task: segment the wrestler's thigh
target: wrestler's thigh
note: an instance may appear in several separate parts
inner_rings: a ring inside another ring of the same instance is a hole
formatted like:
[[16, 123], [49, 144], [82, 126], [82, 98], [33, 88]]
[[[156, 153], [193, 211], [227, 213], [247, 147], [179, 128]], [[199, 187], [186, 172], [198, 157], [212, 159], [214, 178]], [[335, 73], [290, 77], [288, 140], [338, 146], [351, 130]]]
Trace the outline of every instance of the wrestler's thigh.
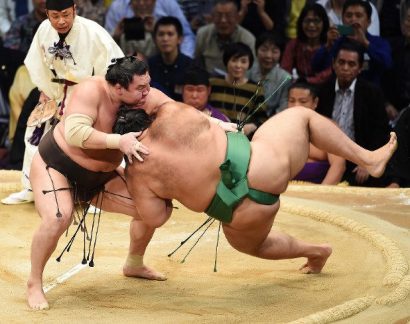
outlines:
[[309, 129], [308, 127], [309, 117], [312, 113], [309, 109], [299, 108], [289, 108], [271, 118], [258, 129], [255, 134], [252, 141], [256, 141], [260, 140], [264, 141], [268, 141], [275, 147], [275, 151], [279, 154], [302, 156], [307, 156], [309, 149]]
[[279, 203], [272, 205], [262, 205], [250, 202], [243, 210], [240, 205], [235, 212], [232, 222], [228, 224], [223, 223], [223, 227], [224, 233], [229, 243], [235, 248], [243, 252], [251, 253], [262, 244], [270, 232], [277, 212], [279, 207]]
[[65, 176], [64, 176], [53, 168], [48, 168], [38, 152], [33, 157], [30, 174], [30, 180], [34, 195], [35, 205], [36, 208], [43, 220], [56, 218], [58, 212], [61, 213], [61, 217], [69, 223], [70, 222], [73, 210], [73, 205], [72, 190], [68, 189], [70, 186]]
[[[124, 179], [117, 175], [116, 177], [115, 177], [105, 184], [105, 191], [103, 195], [102, 203], [101, 208], [106, 211], [120, 213], [135, 217], [138, 215], [136, 210], [135, 205], [128, 190]], [[97, 197], [91, 202], [97, 206], [101, 205], [96, 201]]]

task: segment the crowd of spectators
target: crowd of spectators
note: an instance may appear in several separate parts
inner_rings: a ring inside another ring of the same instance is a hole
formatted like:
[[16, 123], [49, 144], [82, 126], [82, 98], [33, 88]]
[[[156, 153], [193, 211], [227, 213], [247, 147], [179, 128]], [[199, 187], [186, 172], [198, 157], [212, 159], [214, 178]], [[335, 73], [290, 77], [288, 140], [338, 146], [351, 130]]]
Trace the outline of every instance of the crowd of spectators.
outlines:
[[[322, 182], [335, 184], [345, 179], [352, 185], [383, 186], [408, 186], [410, 170], [409, 143], [410, 65], [410, 0], [177, 0], [75, 0], [77, 15], [93, 20], [103, 27], [113, 38], [125, 55], [137, 55], [149, 64], [152, 85], [176, 100], [185, 102], [205, 113], [236, 122], [250, 116], [244, 129], [249, 138], [266, 119], [295, 104], [306, 106], [334, 120], [348, 136], [367, 149], [374, 149], [386, 141], [392, 128], [399, 133], [399, 149], [381, 180], [372, 179], [356, 166], [343, 163], [333, 180]], [[39, 25], [48, 18], [44, 0], [0, 0], [0, 168], [20, 169], [23, 159], [25, 125], [30, 111], [22, 109], [38, 101], [39, 91], [32, 82], [23, 63]], [[335, 159], [322, 154], [328, 169]], [[301, 96], [306, 99], [305, 105], [300, 100]]]

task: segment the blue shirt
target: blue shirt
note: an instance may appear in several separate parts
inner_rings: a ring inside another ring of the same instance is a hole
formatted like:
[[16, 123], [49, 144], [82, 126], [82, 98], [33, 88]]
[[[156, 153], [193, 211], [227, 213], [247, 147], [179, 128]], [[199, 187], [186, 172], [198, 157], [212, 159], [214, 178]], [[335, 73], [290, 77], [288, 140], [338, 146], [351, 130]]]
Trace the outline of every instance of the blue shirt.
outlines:
[[[392, 60], [391, 49], [389, 43], [381, 37], [372, 35], [366, 32], [366, 37], [369, 41], [369, 45], [365, 53], [365, 60], [361, 76], [367, 80], [376, 84], [380, 84], [383, 73], [392, 66]], [[332, 65], [332, 59], [334, 59], [338, 50], [342, 43], [348, 39], [345, 35], [336, 40], [330, 51], [323, 44], [316, 53], [312, 60], [312, 64], [314, 71], [321, 71]], [[365, 66], [367, 62], [369, 66]]]
[[148, 59], [149, 71], [153, 86], [160, 85], [160, 88], [169, 96], [173, 99], [178, 101], [182, 101], [182, 86], [183, 82], [184, 72], [190, 65], [192, 62], [191, 58], [181, 53], [180, 52], [178, 56], [173, 64], [169, 65], [164, 63], [160, 54], [155, 55]]
[[[156, 0], [153, 15], [156, 20], [165, 16], [172, 16], [177, 18], [181, 22], [183, 29], [183, 41], [181, 45], [181, 52], [190, 57], [193, 57], [195, 48], [195, 36], [188, 22], [176, 0]], [[119, 22], [124, 18], [130, 18], [135, 16], [131, 6], [130, 0], [114, 0], [106, 13], [105, 28], [109, 33], [113, 34], [114, 31]]]

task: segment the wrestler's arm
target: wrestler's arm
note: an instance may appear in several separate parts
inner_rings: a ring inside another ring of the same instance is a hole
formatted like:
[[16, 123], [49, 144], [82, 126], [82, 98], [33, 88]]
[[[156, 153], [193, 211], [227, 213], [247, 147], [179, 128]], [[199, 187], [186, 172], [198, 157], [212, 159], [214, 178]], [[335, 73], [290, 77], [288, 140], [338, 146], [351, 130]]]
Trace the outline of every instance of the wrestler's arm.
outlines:
[[345, 159], [342, 159], [344, 158], [329, 153], [328, 155], [328, 159], [330, 166], [326, 175], [322, 182], [322, 184], [330, 185], [334, 185], [338, 184], [341, 180], [345, 171], [346, 166], [345, 165]]
[[155, 88], [151, 88], [146, 98], [146, 102], [142, 107], [147, 114], [150, 115], [156, 114], [160, 108], [164, 103], [170, 102], [174, 102], [174, 100], [165, 94], [161, 91]]
[[207, 117], [211, 122], [216, 124], [220, 127], [226, 132], [237, 132], [237, 124], [229, 122], [225, 122], [219, 119], [213, 117], [207, 116]]
[[98, 84], [90, 80], [86, 80], [74, 88], [64, 116], [64, 128], [65, 138], [68, 144], [86, 149], [118, 149], [126, 155], [131, 162], [134, 155], [140, 162], [142, 159], [138, 152], [141, 152], [145, 154], [149, 153], [148, 149], [136, 139], [142, 132], [133, 132], [121, 135], [108, 133], [95, 129], [94, 126], [98, 117], [98, 108], [100, 105], [100, 93], [98, 89]]

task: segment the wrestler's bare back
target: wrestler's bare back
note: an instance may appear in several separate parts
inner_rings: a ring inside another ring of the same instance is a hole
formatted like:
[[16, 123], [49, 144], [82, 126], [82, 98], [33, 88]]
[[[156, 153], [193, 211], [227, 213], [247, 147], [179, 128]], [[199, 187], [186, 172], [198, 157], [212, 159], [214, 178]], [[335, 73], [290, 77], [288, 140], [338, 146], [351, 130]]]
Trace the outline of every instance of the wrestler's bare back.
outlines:
[[[212, 198], [215, 194], [217, 185], [220, 179], [219, 167], [225, 159], [227, 140], [223, 130], [215, 124], [211, 123], [200, 113], [196, 110], [180, 103], [163, 105], [151, 127], [142, 136], [141, 141], [150, 149], [150, 153], [141, 165], [134, 163], [128, 166], [127, 175], [131, 191], [140, 190], [150, 190], [159, 197], [165, 199], [176, 199], [190, 209], [195, 211], [202, 212], [208, 207]], [[252, 153], [249, 168], [248, 179], [250, 187], [275, 194], [280, 194], [286, 189], [289, 173], [288, 168], [284, 168], [286, 161], [278, 158], [272, 141], [267, 142], [255, 140], [251, 142]], [[255, 203], [246, 199], [243, 205], [255, 205]], [[178, 129], [177, 135], [174, 129]]]

